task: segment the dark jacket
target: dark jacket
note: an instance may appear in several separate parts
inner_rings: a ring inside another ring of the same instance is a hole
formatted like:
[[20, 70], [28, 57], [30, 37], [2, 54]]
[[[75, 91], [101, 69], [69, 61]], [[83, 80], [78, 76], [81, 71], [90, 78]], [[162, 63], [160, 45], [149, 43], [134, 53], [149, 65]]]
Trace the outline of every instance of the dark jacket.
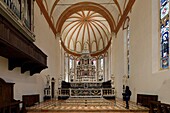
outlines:
[[123, 100], [130, 100], [131, 92], [128, 86], [126, 86], [125, 92], [121, 95], [123, 95]]

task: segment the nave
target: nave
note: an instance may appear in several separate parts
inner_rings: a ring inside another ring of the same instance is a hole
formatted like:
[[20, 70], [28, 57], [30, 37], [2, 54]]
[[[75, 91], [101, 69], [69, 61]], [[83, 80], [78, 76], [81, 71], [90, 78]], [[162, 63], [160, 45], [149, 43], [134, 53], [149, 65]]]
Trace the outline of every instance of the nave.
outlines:
[[124, 113], [148, 113], [149, 109], [142, 106], [138, 105], [137, 104], [133, 102], [129, 102], [129, 109], [126, 109], [125, 106], [125, 101], [122, 101], [122, 99], [117, 98], [114, 100], [107, 100], [103, 98], [70, 98], [66, 100], [51, 100], [43, 102], [40, 103], [31, 107], [27, 108], [28, 112], [29, 113], [42, 113], [46, 112], [51, 113], [71, 113], [98, 113], [100, 112], [105, 113], [109, 112], [110, 113], [114, 112], [119, 113], [123, 112]]

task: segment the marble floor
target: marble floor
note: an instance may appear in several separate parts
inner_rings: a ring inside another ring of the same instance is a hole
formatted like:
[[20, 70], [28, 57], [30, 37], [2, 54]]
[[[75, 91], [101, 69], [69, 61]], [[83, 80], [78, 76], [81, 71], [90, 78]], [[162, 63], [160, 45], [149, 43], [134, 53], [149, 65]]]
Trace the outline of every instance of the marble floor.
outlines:
[[126, 111], [122, 112], [118, 111], [107, 111], [103, 112], [103, 111], [89, 112], [86, 111], [82, 112], [75, 112], [69, 111], [65, 112], [51, 111], [30, 111], [26, 113], [149, 113], [149, 111], [144, 111], [146, 112], [142, 111]]
[[70, 98], [66, 100], [52, 100], [44, 102], [42, 102], [34, 106], [27, 108], [28, 112], [29, 113], [65, 113], [114, 113], [112, 112], [121, 113], [148, 113], [149, 109], [139, 105], [135, 105], [137, 104], [133, 102], [129, 102], [129, 109], [126, 109], [125, 106], [125, 102], [121, 100], [123, 99], [108, 100], [101, 98]]

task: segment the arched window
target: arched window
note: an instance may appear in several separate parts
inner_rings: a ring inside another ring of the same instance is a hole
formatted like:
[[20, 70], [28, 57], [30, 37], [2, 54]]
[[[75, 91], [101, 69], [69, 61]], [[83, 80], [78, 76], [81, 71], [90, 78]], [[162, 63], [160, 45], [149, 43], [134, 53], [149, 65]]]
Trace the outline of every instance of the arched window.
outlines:
[[69, 68], [72, 69], [74, 68], [74, 60], [72, 56], [70, 56], [69, 61]]
[[101, 68], [103, 71], [104, 67], [104, 59], [102, 57], [101, 62]]
[[160, 65], [161, 69], [165, 69], [169, 68], [169, 0], [160, 0], [160, 38], [161, 36], [160, 41], [160, 46], [161, 44], [160, 51]]
[[104, 70], [104, 58], [105, 57], [101, 56], [99, 58], [99, 69]]

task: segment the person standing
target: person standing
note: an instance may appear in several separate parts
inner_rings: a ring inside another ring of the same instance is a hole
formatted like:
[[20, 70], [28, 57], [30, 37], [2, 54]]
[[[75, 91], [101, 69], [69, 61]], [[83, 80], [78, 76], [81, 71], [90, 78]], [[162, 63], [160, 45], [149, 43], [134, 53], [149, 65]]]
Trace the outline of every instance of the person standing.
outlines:
[[126, 85], [125, 93], [124, 93], [126, 104], [126, 109], [129, 109], [129, 102], [131, 94], [131, 92], [128, 85], [127, 87]]

